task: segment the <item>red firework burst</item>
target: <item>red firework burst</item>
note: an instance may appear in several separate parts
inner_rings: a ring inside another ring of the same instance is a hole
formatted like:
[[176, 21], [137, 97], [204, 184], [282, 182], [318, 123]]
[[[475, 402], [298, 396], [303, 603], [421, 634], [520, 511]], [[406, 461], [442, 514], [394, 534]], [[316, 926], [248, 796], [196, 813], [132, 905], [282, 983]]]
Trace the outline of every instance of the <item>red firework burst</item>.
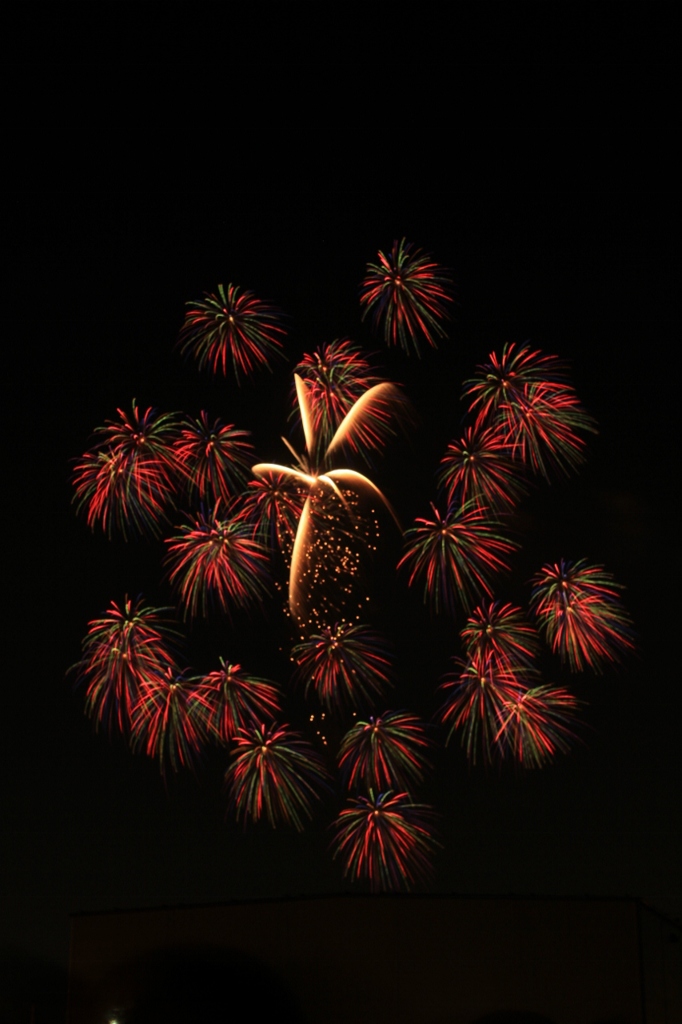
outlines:
[[632, 622], [621, 601], [622, 587], [599, 565], [592, 566], [584, 559], [573, 562], [562, 560], [558, 563], [545, 565], [533, 578], [534, 588], [530, 603], [547, 641], [563, 661], [567, 661], [574, 672], [589, 666], [599, 672], [604, 663], [619, 661], [625, 653], [634, 649]]
[[74, 471], [75, 501], [79, 511], [85, 508], [88, 525], [92, 528], [98, 523], [110, 537], [116, 527], [126, 539], [131, 534], [151, 533], [159, 536], [162, 523], [167, 522], [167, 508], [172, 504], [177, 484], [177, 469], [173, 449], [177, 428], [175, 414], [158, 415], [151, 407], [141, 414], [134, 399], [130, 415], [119, 408], [120, 421], [111, 421], [94, 432], [99, 439], [93, 449], [85, 453]]
[[144, 683], [132, 711], [131, 745], [136, 749], [143, 749], [147, 755], [158, 759], [161, 774], [165, 775], [168, 763], [176, 773], [180, 767], [195, 767], [199, 756], [208, 739], [202, 696], [198, 693], [195, 682], [169, 667], [164, 675]]
[[450, 275], [427, 254], [403, 239], [394, 243], [390, 255], [378, 252], [379, 263], [369, 263], [360, 290], [360, 303], [363, 308], [363, 320], [370, 313], [376, 330], [383, 325], [384, 340], [389, 345], [400, 345], [408, 355], [412, 349], [418, 356], [420, 341], [425, 340], [430, 347], [437, 347], [435, 339], [445, 337], [443, 322], [447, 320], [452, 299]]
[[240, 517], [251, 525], [257, 537], [264, 543], [276, 543], [280, 550], [290, 555], [292, 551], [308, 490], [287, 472], [271, 471], [263, 474], [259, 479], [250, 481], [241, 506]]
[[237, 664], [233, 665], [220, 658], [221, 668], [204, 676], [195, 676], [192, 681], [196, 684], [196, 697], [199, 712], [205, 720], [208, 730], [224, 744], [231, 742], [240, 732], [275, 718], [281, 712], [281, 693], [276, 685], [264, 679], [249, 675]]
[[538, 653], [539, 643], [535, 629], [527, 622], [521, 609], [509, 603], [503, 604], [499, 601], [486, 601], [474, 609], [460, 633], [467, 655], [478, 662], [484, 661], [489, 657], [494, 657], [501, 663], [512, 669], [516, 666], [530, 665]]
[[287, 726], [262, 725], [241, 732], [236, 738], [236, 748], [226, 775], [231, 801], [238, 819], [258, 821], [265, 817], [273, 828], [280, 822], [292, 825], [299, 831], [304, 827], [304, 818], [311, 818], [313, 801], [320, 799], [321, 791], [327, 787], [329, 775], [320, 757], [301, 735]]
[[512, 458], [512, 450], [503, 439], [501, 431], [495, 427], [477, 426], [467, 428], [462, 439], [450, 443], [442, 460], [438, 481], [439, 485], [444, 487], [448, 503], [470, 504], [478, 508], [486, 508], [497, 511], [504, 511], [513, 507], [526, 490], [523, 480], [519, 478], [519, 471]]
[[357, 722], [344, 737], [339, 748], [339, 766], [347, 781], [348, 787], [378, 791], [407, 787], [422, 781], [429, 763], [426, 753], [430, 745], [426, 737], [425, 727], [416, 716], [404, 711], [395, 711]]
[[188, 483], [191, 497], [211, 506], [219, 499], [226, 505], [246, 486], [253, 460], [253, 446], [247, 439], [250, 435], [248, 431], [238, 430], [231, 424], [224, 424], [217, 418], [211, 426], [206, 412], [202, 411], [198, 420], [186, 419], [182, 425], [175, 446], [175, 454], [180, 468]]
[[544, 355], [525, 346], [517, 350], [512, 344], [504, 347], [501, 358], [495, 352], [490, 355], [490, 362], [480, 367], [478, 376], [466, 383], [464, 394], [472, 397], [469, 409], [478, 413], [477, 425], [497, 427], [502, 441], [516, 458], [533, 471], [549, 478], [554, 470], [567, 473], [584, 461], [585, 440], [580, 433], [596, 431], [594, 421], [583, 409], [572, 387], [566, 380], [565, 368], [556, 357]]
[[413, 803], [408, 793], [383, 792], [376, 795], [371, 790], [368, 796], [353, 798], [332, 825], [335, 835], [332, 843], [333, 857], [341, 856], [344, 861], [344, 876], [349, 876], [353, 881], [368, 880], [373, 891], [407, 890], [430, 873], [433, 853], [440, 844], [436, 841], [433, 827], [434, 815], [432, 809], [426, 805]]
[[391, 685], [392, 670], [390, 657], [385, 644], [377, 633], [363, 625], [339, 622], [331, 626], [325, 626], [292, 648], [292, 659], [297, 665], [297, 677], [305, 683], [306, 694], [312, 689], [327, 709], [363, 706]]
[[260, 601], [266, 591], [268, 576], [267, 569], [268, 557], [264, 548], [253, 538], [250, 526], [238, 517], [220, 518], [218, 502], [214, 511], [209, 514], [200, 513], [189, 525], [181, 526], [177, 535], [167, 540], [168, 550], [166, 561], [170, 568], [170, 581], [177, 586], [186, 612], [190, 616], [207, 615], [211, 605], [229, 613], [231, 605], [248, 606]]
[[576, 738], [574, 725], [579, 702], [567, 689], [544, 685], [532, 688], [509, 699], [503, 700], [499, 715], [499, 728], [495, 740], [521, 764], [528, 767], [539, 768], [552, 759], [557, 752], [566, 753]]
[[433, 519], [416, 519], [417, 525], [405, 533], [406, 552], [398, 563], [398, 568], [405, 565], [410, 573], [408, 585], [419, 579], [423, 582], [425, 602], [430, 602], [437, 613], [442, 609], [453, 611], [457, 600], [467, 608], [481, 592], [491, 594], [491, 579], [495, 573], [508, 569], [507, 557], [515, 550], [516, 545], [499, 534], [487, 517], [485, 510], [472, 505], [460, 507], [450, 506], [443, 516], [432, 503]]
[[105, 616], [91, 621], [82, 644], [82, 658], [75, 667], [79, 681], [86, 683], [86, 712], [95, 720], [96, 728], [103, 724], [110, 732], [113, 725], [123, 732], [128, 732], [133, 709], [143, 688], [164, 677], [167, 671], [176, 672], [175, 651], [178, 634], [169, 621], [167, 614], [171, 609], [165, 608], [157, 609], [143, 604], [142, 598], [132, 601], [126, 597], [122, 607], [112, 601]]
[[238, 383], [256, 369], [268, 366], [273, 357], [281, 357], [282, 340], [286, 333], [281, 324], [282, 315], [275, 307], [259, 299], [250, 291], [244, 291], [230, 284], [225, 288], [221, 283], [216, 294], [205, 293], [203, 301], [189, 302], [178, 342], [183, 353], [189, 352], [197, 359], [200, 370], [207, 366], [214, 374], [220, 372], [226, 377], [230, 364]]
[[[486, 764], [491, 763], [495, 755], [503, 756], [505, 747], [500, 743], [501, 727], [506, 706], [519, 700], [528, 688], [517, 673], [492, 655], [484, 659], [470, 658], [465, 661], [455, 659], [456, 672], [445, 680], [441, 688], [446, 698], [439, 712], [440, 719], [449, 730], [446, 742], [450, 741], [455, 732], [460, 732], [462, 746], [469, 760], [475, 765], [480, 758]], [[527, 668], [524, 673], [526, 681], [536, 679], [538, 674]]]

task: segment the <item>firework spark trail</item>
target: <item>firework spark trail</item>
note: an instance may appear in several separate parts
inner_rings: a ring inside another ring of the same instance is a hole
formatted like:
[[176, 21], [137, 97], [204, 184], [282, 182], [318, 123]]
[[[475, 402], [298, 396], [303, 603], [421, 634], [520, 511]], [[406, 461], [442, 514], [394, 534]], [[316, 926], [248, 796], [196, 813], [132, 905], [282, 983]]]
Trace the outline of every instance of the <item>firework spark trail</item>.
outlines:
[[201, 513], [187, 525], [181, 526], [175, 536], [167, 539], [168, 549], [166, 562], [170, 568], [170, 582], [177, 586], [187, 616], [208, 615], [211, 604], [229, 614], [231, 606], [251, 606], [261, 600], [267, 590], [268, 572], [268, 556], [265, 549], [253, 538], [251, 527], [237, 516], [220, 517], [219, 501], [212, 513]]
[[353, 798], [332, 825], [335, 833], [332, 845], [334, 859], [341, 857], [344, 862], [344, 875], [354, 881], [368, 880], [373, 891], [388, 890], [409, 890], [417, 882], [427, 877], [431, 870], [433, 853], [440, 844], [436, 841], [433, 826], [434, 813], [427, 805], [414, 803], [408, 793], [387, 791], [376, 795], [370, 790], [369, 795]]
[[207, 412], [202, 411], [199, 418], [184, 420], [173, 449], [182, 474], [187, 481], [190, 497], [211, 507], [220, 499], [226, 506], [246, 486], [253, 457], [253, 446], [247, 439], [250, 435], [249, 431], [238, 430], [231, 424], [225, 424], [218, 418], [210, 425]]
[[424, 726], [415, 715], [405, 711], [390, 711], [379, 716], [356, 722], [342, 740], [339, 750], [339, 768], [346, 778], [348, 788], [379, 791], [409, 787], [422, 781], [425, 770], [429, 765], [427, 753], [430, 746]]
[[98, 523], [110, 538], [117, 528], [127, 540], [129, 535], [149, 533], [159, 537], [163, 523], [168, 523], [167, 510], [174, 503], [178, 472], [173, 450], [177, 429], [175, 414], [158, 414], [151, 407], [141, 414], [134, 399], [131, 413], [118, 409], [120, 421], [111, 420], [96, 430], [97, 444], [77, 463], [74, 473], [75, 501], [78, 511], [85, 508], [88, 526], [94, 528]]
[[297, 666], [296, 677], [305, 683], [305, 692], [314, 691], [322, 704], [328, 710], [362, 706], [383, 693], [392, 683], [392, 666], [386, 645], [378, 634], [367, 626], [341, 621], [311, 634], [292, 648], [291, 657]]
[[105, 617], [91, 621], [82, 644], [82, 658], [75, 667], [78, 680], [86, 684], [85, 704], [87, 714], [94, 719], [97, 729], [101, 724], [110, 731], [114, 725], [122, 732], [127, 733], [130, 727], [132, 711], [143, 687], [165, 676], [167, 671], [176, 672], [175, 650], [179, 635], [168, 619], [169, 608], [155, 608], [145, 605], [140, 596], [135, 602], [126, 597], [122, 607], [112, 601]]
[[404, 352], [420, 355], [420, 340], [424, 340], [433, 348], [437, 347], [436, 339], [446, 337], [443, 322], [448, 319], [450, 305], [452, 301], [450, 274], [424, 253], [403, 238], [400, 242], [395, 241], [389, 255], [378, 252], [379, 263], [369, 263], [360, 290], [360, 303], [363, 308], [363, 320], [370, 314], [376, 330], [383, 326], [384, 341], [391, 346], [400, 345]]
[[622, 588], [601, 565], [590, 565], [585, 558], [574, 562], [562, 559], [559, 563], [545, 565], [533, 578], [533, 590], [530, 605], [550, 646], [573, 671], [583, 670], [588, 664], [594, 671], [600, 671], [604, 664], [619, 661], [623, 655], [634, 649], [632, 622], [621, 601]]
[[472, 505], [460, 507], [450, 506], [444, 515], [432, 504], [433, 520], [418, 518], [415, 526], [405, 532], [405, 553], [398, 563], [398, 569], [405, 565], [409, 572], [408, 586], [420, 579], [424, 589], [424, 601], [431, 603], [437, 613], [442, 609], [453, 613], [458, 600], [466, 609], [483, 592], [490, 595], [492, 591], [491, 581], [494, 574], [508, 569], [508, 557], [518, 546], [500, 535], [492, 522], [488, 520], [485, 510]]
[[477, 661], [485, 660], [489, 656], [494, 656], [501, 663], [511, 668], [515, 666], [531, 665], [539, 651], [539, 641], [535, 629], [527, 622], [521, 609], [509, 603], [491, 600], [484, 602], [474, 609], [460, 633], [467, 655]]
[[265, 817], [273, 828], [280, 822], [292, 825], [300, 832], [304, 826], [304, 819], [312, 817], [312, 803], [320, 798], [320, 791], [328, 787], [329, 775], [320, 757], [301, 735], [289, 727], [264, 724], [241, 732], [236, 738], [236, 747], [226, 774], [226, 781], [238, 820], [258, 820]]
[[238, 384], [255, 370], [269, 365], [272, 358], [282, 358], [282, 341], [286, 333], [281, 325], [282, 315], [275, 307], [255, 297], [254, 293], [229, 284], [226, 289], [221, 283], [216, 294], [204, 293], [204, 301], [187, 302], [188, 307], [179, 338], [179, 345], [183, 354], [191, 353], [197, 361], [200, 369], [207, 367], [215, 374], [220, 372], [227, 377], [228, 365], [232, 367]]

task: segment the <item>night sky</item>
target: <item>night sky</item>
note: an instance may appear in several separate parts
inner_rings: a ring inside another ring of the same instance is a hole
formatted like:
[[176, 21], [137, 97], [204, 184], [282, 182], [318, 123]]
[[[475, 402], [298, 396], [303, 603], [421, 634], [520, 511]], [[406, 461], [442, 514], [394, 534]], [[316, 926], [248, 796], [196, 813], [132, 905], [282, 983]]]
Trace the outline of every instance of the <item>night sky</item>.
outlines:
[[[293, 366], [305, 351], [347, 335], [372, 352], [387, 378], [403, 384], [418, 413], [417, 423], [373, 471], [406, 525], [429, 510], [438, 462], [462, 422], [461, 384], [495, 347], [524, 341], [568, 361], [577, 393], [600, 427], [579, 474], [534, 488], [517, 517], [521, 549], [497, 591], [504, 600], [528, 601], [528, 579], [544, 561], [584, 557], [602, 564], [626, 587], [624, 600], [638, 630], [637, 651], [617, 669], [573, 676], [549, 656], [542, 662], [546, 680], [570, 686], [585, 703], [580, 744], [544, 771], [471, 770], [457, 744], [436, 753], [436, 771], [422, 793], [439, 810], [442, 849], [426, 892], [441, 893], [642, 897], [673, 917], [682, 909], [679, 724], [677, 465], [678, 337], [673, 335], [672, 140], [663, 132], [614, 136], [608, 143], [581, 133], [475, 136], [438, 145], [426, 134], [402, 139], [322, 133], [243, 143], [213, 160], [197, 159], [171, 135], [155, 146], [123, 141], [82, 143], [59, 161], [49, 150], [21, 165], [10, 203], [3, 395], [5, 414], [5, 623], [3, 769], [3, 936], [6, 963], [58, 980], [66, 969], [69, 912], [343, 892], [349, 888], [328, 852], [328, 825], [340, 808], [341, 791], [327, 798], [307, 831], [236, 826], [226, 815], [222, 752], [211, 753], [202, 773], [161, 779], [156, 763], [95, 732], [67, 670], [77, 661], [88, 621], [127, 593], [161, 606], [174, 600], [161, 567], [163, 542], [109, 542], [75, 515], [71, 502], [72, 461], [87, 449], [93, 429], [131, 403], [198, 414], [202, 408], [252, 432], [259, 460], [283, 461]], [[386, 349], [361, 320], [356, 295], [366, 262], [404, 235], [453, 271], [457, 302], [447, 341], [420, 361]], [[287, 363], [244, 384], [208, 378], [174, 348], [186, 303], [223, 282], [250, 288], [288, 313]], [[394, 703], [430, 718], [439, 703], [434, 691], [458, 649], [457, 624], [433, 617], [393, 568], [401, 547], [388, 527], [372, 585], [377, 619], [394, 640], [401, 680]], [[275, 597], [263, 612], [200, 625], [188, 634], [187, 660], [208, 670], [219, 653], [287, 686], [289, 629]], [[289, 704], [295, 724], [305, 725], [297, 694]]]

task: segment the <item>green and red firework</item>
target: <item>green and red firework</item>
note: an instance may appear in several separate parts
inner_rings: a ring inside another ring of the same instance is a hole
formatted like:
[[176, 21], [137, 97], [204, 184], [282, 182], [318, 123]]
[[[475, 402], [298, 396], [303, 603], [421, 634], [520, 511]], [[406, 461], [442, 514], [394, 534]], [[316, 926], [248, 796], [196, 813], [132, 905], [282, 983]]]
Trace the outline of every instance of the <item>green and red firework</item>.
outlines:
[[470, 762], [475, 764], [482, 760], [484, 764], [490, 764], [496, 757], [502, 757], [505, 751], [500, 739], [500, 729], [506, 705], [518, 700], [528, 689], [528, 682], [538, 679], [535, 671], [526, 669], [523, 677], [492, 655], [482, 659], [470, 658], [465, 661], [455, 659], [456, 670], [441, 686], [445, 699], [439, 713], [439, 718], [448, 729], [447, 743], [455, 733], [459, 733], [462, 746]]
[[212, 607], [229, 613], [232, 607], [250, 606], [259, 602], [267, 591], [268, 573], [268, 556], [266, 551], [253, 536], [252, 527], [237, 516], [220, 516], [219, 501], [212, 513], [201, 513], [187, 525], [181, 526], [177, 534], [167, 540], [168, 552], [166, 559], [171, 583], [177, 587], [187, 616], [207, 615]]
[[142, 414], [133, 399], [131, 413], [118, 409], [120, 419], [107, 421], [106, 425], [96, 429], [97, 444], [77, 463], [74, 473], [75, 502], [79, 511], [85, 510], [88, 525], [92, 528], [99, 524], [109, 537], [118, 529], [126, 539], [131, 535], [148, 533], [159, 537], [163, 523], [168, 523], [167, 510], [173, 504], [178, 482], [173, 447], [177, 434], [177, 417], [173, 414], [158, 414], [150, 407]]
[[555, 653], [576, 672], [589, 666], [598, 672], [605, 663], [617, 662], [634, 647], [632, 622], [621, 601], [622, 588], [601, 565], [590, 565], [585, 558], [574, 562], [563, 560], [557, 563], [545, 565], [533, 578], [533, 591], [530, 604], [547, 641]]
[[523, 346], [519, 350], [513, 344], [504, 346], [501, 357], [492, 352], [488, 363], [479, 367], [477, 376], [465, 384], [464, 395], [471, 398], [470, 411], [477, 414], [477, 427], [494, 427], [499, 433], [503, 445], [527, 468], [549, 479], [554, 471], [567, 473], [576, 468], [584, 461], [585, 446], [584, 433], [596, 431], [593, 419], [582, 407], [571, 385], [567, 382], [565, 369], [558, 359]]
[[448, 319], [452, 287], [450, 274], [429, 256], [404, 239], [395, 241], [389, 255], [378, 252], [378, 263], [369, 263], [360, 290], [360, 302], [364, 317], [371, 315], [375, 329], [383, 328], [384, 341], [390, 346], [400, 345], [406, 353], [420, 354], [420, 344], [423, 340], [431, 347], [437, 347], [437, 339], [447, 336], [442, 323]]
[[270, 471], [261, 475], [259, 479], [250, 481], [242, 502], [239, 515], [246, 522], [250, 524], [256, 537], [265, 544], [275, 545], [290, 558], [307, 494], [307, 489], [298, 482], [296, 478], [287, 472]]
[[205, 293], [202, 301], [187, 302], [187, 310], [178, 342], [183, 353], [191, 353], [197, 361], [200, 369], [207, 367], [215, 374], [221, 372], [225, 377], [231, 367], [239, 384], [254, 371], [270, 364], [273, 358], [281, 357], [283, 339], [286, 333], [281, 325], [282, 315], [274, 306], [257, 298], [252, 292], [230, 284], [225, 288], [221, 283], [216, 294]]
[[503, 701], [499, 714], [499, 728], [495, 741], [520, 764], [534, 768], [542, 767], [558, 752], [566, 753], [576, 738], [575, 727], [576, 713], [580, 703], [568, 690], [542, 684]]
[[344, 875], [354, 881], [367, 880], [373, 891], [388, 890], [409, 890], [418, 882], [428, 877], [432, 867], [432, 856], [439, 844], [434, 835], [434, 813], [428, 805], [413, 803], [408, 793], [387, 791], [376, 795], [370, 790], [369, 795], [353, 798], [332, 825], [335, 835], [332, 844], [333, 856], [344, 860]]
[[169, 667], [164, 674], [144, 683], [132, 711], [131, 746], [135, 749], [142, 749], [148, 756], [158, 759], [161, 774], [165, 775], [168, 763], [176, 773], [181, 767], [196, 767], [200, 753], [206, 746], [208, 734], [205, 722], [205, 708], [202, 696], [197, 691], [196, 684], [182, 673]]
[[539, 651], [539, 641], [536, 631], [527, 621], [522, 610], [510, 603], [489, 600], [484, 602], [474, 609], [460, 633], [467, 655], [479, 662], [494, 656], [500, 663], [512, 668], [531, 664]]
[[349, 788], [379, 791], [408, 787], [421, 782], [429, 763], [427, 754], [430, 746], [425, 727], [415, 715], [405, 711], [389, 711], [382, 715], [357, 722], [344, 737], [339, 748], [339, 766]]
[[236, 738], [236, 745], [226, 777], [231, 803], [238, 819], [258, 821], [265, 817], [273, 828], [280, 823], [292, 825], [299, 831], [303, 829], [306, 818], [312, 818], [312, 807], [328, 784], [329, 774], [322, 760], [314, 749], [301, 735], [286, 725], [281, 726], [263, 724], [240, 732]]
[[498, 512], [510, 510], [527, 490], [512, 457], [512, 450], [504, 440], [499, 427], [485, 427], [478, 425], [466, 429], [462, 439], [450, 443], [442, 460], [438, 480], [439, 485], [444, 488], [448, 504], [455, 502]]
[[179, 634], [168, 617], [169, 608], [154, 608], [144, 604], [142, 598], [133, 601], [126, 597], [121, 607], [114, 601], [102, 618], [92, 620], [82, 644], [82, 658], [74, 667], [78, 680], [86, 685], [85, 702], [87, 714], [94, 719], [97, 728], [104, 726], [110, 733], [113, 726], [126, 734], [130, 728], [132, 712], [144, 687], [153, 685], [169, 671], [176, 672], [175, 650]]
[[398, 568], [405, 566], [409, 572], [408, 586], [418, 580], [423, 584], [425, 602], [430, 603], [436, 612], [443, 610], [453, 612], [457, 603], [467, 608], [483, 593], [490, 595], [492, 591], [491, 581], [495, 574], [508, 569], [508, 556], [517, 548], [514, 543], [500, 535], [495, 525], [488, 517], [485, 510], [470, 504], [460, 507], [451, 505], [443, 515], [432, 503], [433, 520], [417, 518], [416, 526], [408, 529], [405, 535], [406, 552], [398, 563]]
[[203, 676], [195, 676], [192, 681], [196, 686], [196, 696], [199, 712], [204, 718], [208, 731], [224, 744], [228, 744], [242, 731], [277, 717], [281, 710], [281, 692], [275, 684], [267, 680], [247, 674], [239, 664], [231, 664], [220, 658], [220, 669]]
[[312, 690], [326, 709], [361, 708], [369, 704], [391, 685], [392, 667], [387, 646], [379, 635], [367, 626], [341, 621], [313, 633], [292, 649], [291, 657], [296, 664], [296, 676], [304, 683], [306, 695]]
[[174, 448], [179, 467], [187, 482], [191, 498], [212, 508], [219, 499], [226, 505], [245, 487], [250, 475], [250, 468], [253, 462], [253, 445], [246, 439], [250, 437], [249, 431], [238, 430], [231, 424], [223, 424], [219, 418], [210, 425], [207, 412], [202, 411], [198, 419], [187, 419], [182, 423]]

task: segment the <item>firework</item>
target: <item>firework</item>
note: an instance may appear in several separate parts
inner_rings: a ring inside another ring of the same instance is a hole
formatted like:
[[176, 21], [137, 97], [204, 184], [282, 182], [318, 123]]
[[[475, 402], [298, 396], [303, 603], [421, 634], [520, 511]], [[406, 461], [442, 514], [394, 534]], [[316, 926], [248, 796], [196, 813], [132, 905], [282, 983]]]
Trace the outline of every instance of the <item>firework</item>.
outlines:
[[264, 543], [277, 544], [280, 550], [291, 555], [307, 492], [289, 472], [263, 471], [258, 479], [249, 482], [247, 491], [242, 501], [240, 516], [253, 526], [256, 536]]
[[308, 390], [312, 415], [312, 429], [320, 447], [326, 448], [337, 429], [358, 398], [379, 381], [368, 360], [359, 347], [348, 339], [341, 339], [320, 346], [311, 354], [305, 354], [294, 372], [304, 381]]
[[258, 725], [277, 716], [281, 709], [280, 701], [281, 695], [276, 685], [264, 679], [249, 675], [237, 664], [231, 664], [220, 658], [220, 669], [203, 676], [195, 676], [192, 681], [196, 686], [195, 697], [198, 712], [204, 720], [209, 731], [225, 744], [233, 740], [239, 732]]
[[190, 352], [198, 362], [200, 370], [207, 366], [215, 375], [219, 372], [226, 376], [230, 364], [238, 383], [257, 369], [268, 365], [272, 358], [281, 357], [282, 341], [286, 333], [281, 324], [282, 315], [275, 307], [259, 299], [251, 292], [229, 284], [226, 289], [221, 283], [216, 294], [204, 293], [204, 301], [187, 302], [188, 307], [179, 338], [179, 344], [183, 354]]
[[110, 732], [113, 726], [126, 733], [130, 725], [132, 711], [142, 689], [165, 676], [167, 670], [176, 671], [174, 650], [178, 635], [168, 621], [167, 614], [172, 609], [147, 607], [140, 598], [133, 602], [126, 597], [122, 607], [113, 601], [104, 617], [90, 621], [82, 646], [82, 658], [75, 667], [78, 679], [86, 684], [85, 702], [87, 714], [95, 720], [96, 728], [103, 724]]
[[502, 443], [509, 448], [515, 458], [534, 471], [548, 478], [554, 470], [566, 473], [575, 468], [584, 460], [585, 441], [580, 432], [596, 432], [594, 421], [584, 410], [567, 380], [564, 366], [556, 357], [545, 355], [524, 345], [519, 350], [513, 344], [504, 346], [501, 357], [492, 352], [486, 365], [480, 366], [478, 375], [466, 383], [464, 395], [471, 397], [470, 412], [477, 412], [477, 427], [492, 426], [498, 429]]
[[324, 707], [328, 709], [362, 705], [381, 694], [391, 683], [391, 664], [386, 647], [379, 635], [366, 626], [341, 621], [322, 628], [319, 633], [312, 634], [292, 649], [292, 659], [297, 665], [296, 676], [305, 683], [306, 695], [312, 689]]
[[297, 461], [297, 466], [292, 468], [272, 463], [263, 463], [252, 467], [253, 473], [259, 478], [282, 474], [307, 492], [298, 524], [291, 559], [289, 579], [289, 605], [293, 614], [301, 621], [305, 612], [305, 602], [301, 583], [305, 576], [310, 574], [310, 556], [314, 548], [313, 523], [313, 506], [315, 501], [324, 500], [324, 491], [330, 492], [336, 496], [344, 508], [349, 508], [341, 489], [348, 489], [379, 500], [389, 511], [397, 523], [397, 517], [384, 495], [368, 478], [351, 469], [329, 469], [330, 460], [335, 450], [346, 444], [355, 445], [372, 418], [376, 405], [390, 403], [394, 394], [398, 397], [399, 393], [390, 383], [378, 384], [366, 391], [353, 405], [342, 421], [327, 447], [322, 451], [315, 435], [314, 418], [308, 386], [296, 373], [294, 379], [306, 444], [306, 454], [301, 456], [284, 440]]
[[165, 776], [167, 764], [176, 772], [182, 767], [195, 767], [198, 757], [208, 738], [203, 711], [203, 699], [194, 682], [181, 673], [169, 667], [164, 675], [145, 682], [132, 709], [131, 746], [135, 749], [143, 749], [147, 755], [158, 759], [161, 772]]
[[434, 518], [430, 520], [418, 518], [415, 526], [405, 533], [406, 552], [398, 563], [398, 568], [405, 565], [410, 572], [408, 586], [419, 579], [423, 582], [425, 602], [430, 602], [437, 613], [443, 609], [452, 612], [457, 601], [467, 608], [481, 592], [491, 594], [491, 578], [497, 572], [508, 569], [507, 557], [516, 548], [515, 544], [501, 536], [486, 516], [485, 510], [470, 504], [460, 507], [450, 506], [444, 515], [432, 504]]
[[85, 453], [74, 471], [75, 501], [79, 511], [85, 508], [88, 525], [93, 529], [98, 523], [110, 537], [116, 527], [125, 536], [149, 532], [158, 537], [162, 523], [167, 521], [166, 509], [172, 503], [176, 487], [177, 469], [173, 452], [173, 442], [176, 436], [176, 418], [174, 414], [159, 415], [151, 407], [141, 414], [134, 399], [131, 413], [118, 409], [120, 420], [111, 420], [95, 431], [98, 440], [93, 449]]
[[219, 501], [212, 513], [201, 513], [187, 525], [181, 526], [177, 534], [167, 540], [168, 550], [166, 561], [170, 568], [170, 581], [177, 586], [187, 615], [207, 615], [211, 605], [228, 612], [231, 605], [248, 606], [258, 602], [266, 592], [268, 576], [267, 569], [268, 558], [265, 550], [253, 537], [250, 525], [236, 516], [220, 518]]
[[424, 727], [416, 716], [404, 711], [395, 711], [355, 723], [342, 740], [339, 751], [339, 767], [346, 777], [349, 788], [371, 789], [377, 792], [392, 788], [407, 787], [422, 781], [428, 762], [426, 755], [429, 746]]
[[175, 453], [181, 471], [187, 480], [191, 497], [212, 507], [219, 498], [225, 505], [246, 486], [254, 448], [247, 439], [250, 432], [236, 429], [232, 424], [224, 424], [217, 418], [211, 426], [206, 412], [202, 411], [198, 419], [186, 419], [182, 425], [175, 446]]
[[433, 832], [433, 813], [430, 807], [412, 802], [408, 794], [389, 791], [375, 795], [370, 789], [369, 795], [352, 799], [333, 824], [335, 835], [332, 845], [334, 859], [340, 855], [344, 861], [344, 876], [350, 876], [351, 880], [368, 880], [373, 891], [410, 889], [416, 882], [428, 875], [431, 869], [431, 856], [438, 845]]
[[[518, 673], [498, 661], [493, 655], [482, 659], [470, 658], [465, 661], [455, 659], [456, 672], [447, 678], [441, 688], [446, 698], [439, 712], [440, 719], [449, 730], [446, 742], [450, 741], [456, 731], [460, 732], [462, 746], [469, 760], [474, 764], [481, 758], [486, 765], [491, 762], [495, 754], [504, 755], [504, 746], [499, 741], [505, 708], [519, 699], [527, 690]], [[526, 680], [536, 680], [537, 672], [525, 669]]]
[[387, 345], [400, 345], [405, 352], [420, 354], [420, 343], [423, 339], [432, 347], [437, 347], [436, 339], [446, 337], [442, 324], [448, 317], [448, 307], [452, 301], [450, 275], [427, 254], [403, 240], [394, 242], [390, 255], [378, 252], [379, 263], [369, 263], [360, 290], [360, 303], [363, 308], [363, 319], [370, 313], [376, 330], [383, 326], [384, 339]]
[[475, 507], [501, 511], [508, 510], [516, 503], [526, 490], [524, 483], [519, 477], [518, 468], [513, 462], [509, 445], [504, 442], [500, 430], [495, 427], [484, 427], [480, 426], [468, 427], [462, 439], [450, 443], [442, 460], [438, 480], [439, 485], [444, 487], [448, 505], [456, 501], [461, 504], [471, 503]]
[[262, 725], [241, 731], [236, 738], [236, 747], [226, 775], [226, 781], [238, 820], [259, 820], [265, 816], [272, 827], [281, 822], [292, 825], [299, 831], [304, 827], [304, 818], [312, 818], [312, 802], [320, 798], [320, 790], [327, 786], [328, 773], [320, 757], [301, 735], [287, 726]]
[[539, 646], [537, 635], [533, 627], [528, 624], [521, 609], [509, 603], [503, 604], [499, 601], [486, 601], [474, 609], [460, 633], [467, 655], [479, 662], [493, 655], [500, 663], [511, 667], [531, 664], [538, 652]]
[[574, 726], [575, 714], [580, 702], [566, 689], [544, 685], [529, 689], [503, 701], [499, 713], [499, 728], [495, 740], [520, 763], [526, 766], [538, 768], [553, 758], [557, 751], [566, 753], [575, 737]]
[[573, 562], [562, 560], [558, 563], [545, 565], [532, 580], [534, 587], [530, 603], [547, 641], [563, 661], [567, 661], [574, 672], [589, 666], [598, 672], [605, 662], [615, 662], [634, 647], [632, 624], [629, 616], [622, 604], [620, 595], [623, 589], [601, 565], [592, 566], [584, 559]]

